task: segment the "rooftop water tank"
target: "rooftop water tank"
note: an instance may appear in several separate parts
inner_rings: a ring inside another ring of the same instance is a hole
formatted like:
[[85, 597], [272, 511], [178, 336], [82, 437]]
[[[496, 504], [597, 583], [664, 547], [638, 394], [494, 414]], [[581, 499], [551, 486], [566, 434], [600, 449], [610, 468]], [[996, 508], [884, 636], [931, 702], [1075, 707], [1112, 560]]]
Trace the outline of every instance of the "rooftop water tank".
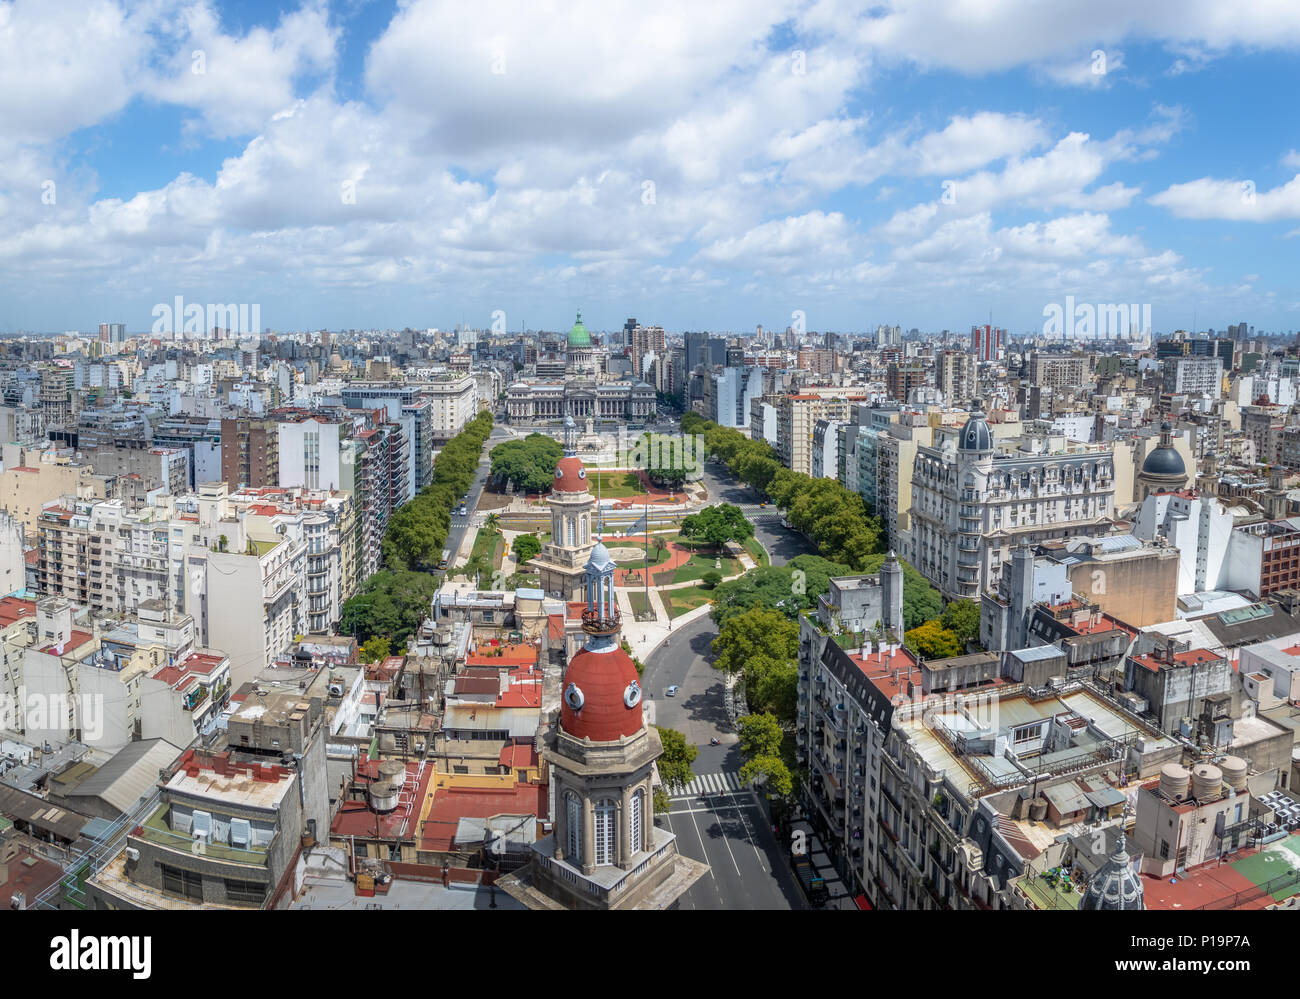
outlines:
[[1192, 794], [1196, 799], [1201, 800], [1216, 797], [1222, 793], [1223, 773], [1219, 767], [1209, 764], [1199, 764], [1193, 768], [1192, 777]]
[[1160, 789], [1163, 794], [1175, 800], [1183, 800], [1188, 794], [1191, 774], [1187, 769], [1176, 763], [1170, 763], [1161, 768]]
[[1224, 781], [1235, 790], [1242, 791], [1246, 789], [1246, 781], [1248, 770], [1248, 766], [1245, 760], [1235, 756], [1227, 756], [1220, 763]]
[[370, 785], [369, 791], [371, 808], [376, 812], [389, 812], [396, 808], [398, 801], [398, 788], [390, 783], [380, 781]]

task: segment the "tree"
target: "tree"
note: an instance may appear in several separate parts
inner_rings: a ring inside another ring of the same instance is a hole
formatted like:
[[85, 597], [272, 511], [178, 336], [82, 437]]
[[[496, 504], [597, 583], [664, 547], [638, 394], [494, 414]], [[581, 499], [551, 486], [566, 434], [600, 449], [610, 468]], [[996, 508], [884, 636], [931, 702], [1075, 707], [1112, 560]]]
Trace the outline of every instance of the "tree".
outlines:
[[510, 481], [519, 491], [536, 493], [546, 491], [553, 485], [556, 466], [563, 455], [563, 447], [549, 436], [531, 432], [526, 438], [502, 442], [493, 448], [490, 455], [492, 476], [499, 481]]
[[956, 634], [963, 649], [972, 641], [978, 642], [980, 637], [981, 615], [980, 605], [970, 600], [957, 599], [951, 602], [945, 608], [940, 618], [943, 626]]
[[681, 732], [670, 728], [655, 726], [665, 751], [657, 762], [660, 776], [665, 785], [684, 786], [694, 778], [691, 766], [698, 754], [698, 748], [688, 743]]
[[373, 663], [382, 661], [390, 655], [391, 647], [391, 640], [386, 636], [376, 635], [364, 643], [359, 650], [359, 657], [363, 663]]
[[955, 632], [945, 629], [937, 618], [926, 622], [906, 633], [905, 643], [912, 651], [930, 660], [936, 660], [954, 657], [962, 654], [964, 650]]
[[816, 555], [800, 555], [784, 566], [760, 566], [735, 579], [720, 584], [716, 591], [711, 616], [720, 627], [733, 615], [757, 606], [779, 610], [792, 620], [797, 620], [799, 613], [814, 607], [818, 596], [828, 591], [830, 577], [848, 575], [852, 570], [846, 565], [835, 563]]
[[722, 573], [716, 570], [708, 570], [701, 575], [700, 582], [705, 589], [714, 589], [722, 582], [723, 578]]
[[743, 668], [746, 661], [756, 655], [765, 655], [779, 661], [796, 660], [798, 655], [799, 630], [796, 624], [780, 612], [757, 606], [728, 620], [710, 646], [715, 656], [714, 668], [735, 673]]
[[740, 717], [737, 722], [740, 739], [740, 750], [745, 757], [779, 756], [784, 735], [778, 720], [770, 714], [758, 713]]
[[542, 546], [540, 541], [534, 534], [523, 534], [514, 539], [514, 552], [516, 563], [521, 565], [535, 557], [540, 553]]
[[764, 655], [756, 655], [747, 661], [744, 668], [745, 698], [751, 711], [770, 714], [784, 725], [794, 725], [796, 718], [798, 667], [794, 660], [780, 660]]
[[681, 534], [689, 539], [701, 542], [715, 548], [720, 548], [730, 541], [742, 541], [753, 536], [753, 524], [748, 521], [739, 507], [727, 502], [708, 507], [698, 513], [685, 517], [681, 523]]
[[362, 644], [377, 635], [388, 637], [394, 647], [403, 647], [408, 637], [419, 627], [430, 612], [433, 595], [438, 585], [438, 578], [427, 573], [399, 569], [381, 571], [368, 578], [358, 593], [343, 604], [339, 628], [340, 634], [354, 635]]
[[750, 757], [741, 767], [739, 774], [740, 781], [748, 786], [765, 785], [776, 795], [787, 796], [793, 792], [793, 778], [787, 765], [780, 756], [770, 755]]
[[485, 519], [485, 526], [490, 530], [495, 531], [499, 529], [501, 522], [500, 515], [496, 512], [492, 512]]

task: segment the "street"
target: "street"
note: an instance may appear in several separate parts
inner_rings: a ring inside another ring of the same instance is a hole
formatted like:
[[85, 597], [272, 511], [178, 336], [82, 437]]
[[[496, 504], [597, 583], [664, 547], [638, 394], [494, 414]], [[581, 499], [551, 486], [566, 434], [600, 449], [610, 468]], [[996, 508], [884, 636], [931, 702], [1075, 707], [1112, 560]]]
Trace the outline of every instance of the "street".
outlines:
[[[724, 676], [712, 668], [711, 644], [718, 631], [708, 614], [675, 629], [667, 642], [660, 644], [648, 658], [642, 684], [647, 697], [653, 700], [654, 724], [680, 731], [699, 751], [692, 768], [696, 778], [685, 792], [675, 792], [670, 812], [657, 820], [676, 834], [682, 854], [709, 864], [712, 872], [695, 884], [678, 903], [686, 909], [783, 909], [804, 907], [784, 850], [778, 845], [754, 792], [741, 787], [738, 776], [741, 762], [737, 737], [726, 721]], [[816, 551], [801, 535], [780, 525], [780, 514], [774, 508], [760, 509], [753, 491], [734, 480], [724, 466], [713, 464], [703, 470], [711, 502], [729, 502], [742, 507], [775, 565], [783, 565], [795, 556]], [[671, 684], [679, 686], [674, 698], [664, 693]], [[709, 745], [712, 737], [720, 738], [720, 746]]]

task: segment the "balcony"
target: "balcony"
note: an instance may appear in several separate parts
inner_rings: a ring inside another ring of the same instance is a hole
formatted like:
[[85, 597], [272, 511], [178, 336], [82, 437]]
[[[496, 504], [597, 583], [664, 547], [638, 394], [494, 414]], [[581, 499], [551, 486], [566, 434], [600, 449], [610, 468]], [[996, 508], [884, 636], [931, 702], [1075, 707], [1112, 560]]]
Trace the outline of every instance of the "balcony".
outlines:
[[201, 852], [195, 852], [195, 840], [190, 834], [173, 831], [168, 825], [167, 819], [171, 806], [165, 801], [142, 825], [133, 830], [131, 835], [145, 842], [192, 857], [265, 868], [269, 854], [279, 836], [278, 831], [270, 842], [263, 846], [251, 845], [247, 848], [239, 848], [216, 842], [206, 842]]

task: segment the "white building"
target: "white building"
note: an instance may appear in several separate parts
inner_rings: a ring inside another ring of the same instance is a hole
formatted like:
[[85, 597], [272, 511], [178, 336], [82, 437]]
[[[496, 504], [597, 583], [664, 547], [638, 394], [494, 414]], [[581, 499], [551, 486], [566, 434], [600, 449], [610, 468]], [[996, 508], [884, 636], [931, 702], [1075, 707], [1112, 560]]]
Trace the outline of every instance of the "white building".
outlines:
[[1093, 448], [1034, 454], [1021, 451], [995, 455], [993, 435], [981, 411], [974, 412], [961, 430], [954, 445], [951, 436], [938, 446], [917, 448], [911, 484], [910, 549], [912, 564], [947, 596], [976, 599], [985, 589], [996, 589], [1002, 566], [1020, 542], [1031, 544], [1108, 530], [1114, 513], [1114, 464], [1112, 451]]
[[[1183, 595], [1219, 589], [1235, 589], [1232, 567], [1227, 561], [1233, 533], [1233, 517], [1218, 498], [1184, 491], [1153, 493], [1147, 496], [1133, 521], [1132, 534], [1141, 540], [1153, 541], [1160, 537], [1180, 551], [1178, 594]], [[1259, 577], [1256, 568], [1255, 585]]]
[[319, 417], [310, 417], [304, 419], [278, 422], [279, 485], [284, 488], [301, 487], [312, 489], [336, 490], [345, 487], [345, 462], [352, 453], [348, 424]]

